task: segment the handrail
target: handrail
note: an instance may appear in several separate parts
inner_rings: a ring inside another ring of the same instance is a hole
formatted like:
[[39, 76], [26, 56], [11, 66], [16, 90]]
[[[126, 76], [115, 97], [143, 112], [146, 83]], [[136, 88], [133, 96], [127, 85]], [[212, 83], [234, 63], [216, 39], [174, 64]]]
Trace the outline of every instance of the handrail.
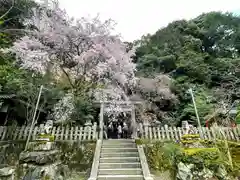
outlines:
[[88, 180], [97, 180], [98, 172], [99, 164], [101, 149], [102, 144], [102, 140], [100, 139], [101, 140], [97, 140], [95, 151], [94, 157], [92, 165], [91, 172], [90, 176]]
[[143, 172], [144, 180], [153, 180], [153, 176], [152, 178], [150, 172], [148, 165], [146, 157], [144, 152], [143, 147], [142, 145], [137, 145], [139, 155], [142, 169]]

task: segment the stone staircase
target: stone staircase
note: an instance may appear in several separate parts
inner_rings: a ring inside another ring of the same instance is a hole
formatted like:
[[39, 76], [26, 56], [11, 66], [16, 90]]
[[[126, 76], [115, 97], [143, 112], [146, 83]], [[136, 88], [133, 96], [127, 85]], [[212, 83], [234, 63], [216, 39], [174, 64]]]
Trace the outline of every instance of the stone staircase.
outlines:
[[138, 150], [134, 140], [128, 139], [115, 139], [113, 140], [103, 140], [101, 149], [100, 154], [100, 158], [98, 171], [97, 180], [144, 180], [144, 178], [140, 161]]

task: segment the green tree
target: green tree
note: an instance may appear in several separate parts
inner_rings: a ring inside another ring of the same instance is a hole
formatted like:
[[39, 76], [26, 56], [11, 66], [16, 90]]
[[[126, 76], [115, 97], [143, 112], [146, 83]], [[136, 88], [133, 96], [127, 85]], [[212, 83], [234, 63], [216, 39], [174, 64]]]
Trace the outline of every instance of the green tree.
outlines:
[[[180, 104], [177, 108], [173, 108], [171, 112], [181, 119], [193, 119], [193, 109], [189, 95], [186, 94], [186, 90], [191, 87], [201, 88], [196, 97], [200, 115], [202, 117], [208, 113], [211, 113], [211, 109], [215, 106], [216, 102], [227, 99], [230, 104], [235, 100], [240, 98], [239, 94], [240, 85], [239, 81], [240, 53], [239, 49], [240, 29], [240, 17], [235, 16], [230, 13], [210, 12], [199, 16], [189, 21], [184, 20], [172, 22], [168, 26], [161, 29], [151, 36], [144, 37], [140, 40], [134, 43], [138, 46], [136, 53], [135, 61], [137, 62], [138, 74], [140, 76], [154, 77], [157, 73], [164, 73], [169, 75], [175, 80], [172, 89], [174, 93], [179, 96]], [[205, 95], [213, 97], [210, 103], [206, 102]]]

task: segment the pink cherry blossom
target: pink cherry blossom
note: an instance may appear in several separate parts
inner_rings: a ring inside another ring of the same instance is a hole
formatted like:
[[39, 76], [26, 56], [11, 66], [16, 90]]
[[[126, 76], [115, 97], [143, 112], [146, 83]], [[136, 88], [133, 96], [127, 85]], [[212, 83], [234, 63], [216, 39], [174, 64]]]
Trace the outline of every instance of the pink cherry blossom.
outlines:
[[66, 12], [59, 8], [60, 7], [56, 4], [47, 10], [45, 6], [41, 5], [39, 9], [35, 9], [35, 15], [29, 22], [36, 26], [38, 30], [31, 30], [27, 35], [16, 41], [10, 49], [10, 51], [16, 55], [16, 59], [20, 62], [22, 68], [26, 69], [33, 70], [44, 75], [49, 67], [50, 63], [56, 77], [62, 74], [62, 71], [67, 74], [74, 88], [78, 81], [84, 78], [84, 80], [102, 84], [109, 89], [94, 89], [100, 93], [96, 93], [96, 100], [104, 99], [102, 100], [123, 101], [128, 100], [127, 95], [123, 87], [134, 87], [136, 66], [132, 61], [133, 50], [127, 52], [127, 46], [122, 42], [118, 36], [111, 35], [111, 32], [114, 26], [112, 20], [101, 22], [98, 17], [94, 18], [81, 18], [74, 21], [73, 19], [68, 16]]

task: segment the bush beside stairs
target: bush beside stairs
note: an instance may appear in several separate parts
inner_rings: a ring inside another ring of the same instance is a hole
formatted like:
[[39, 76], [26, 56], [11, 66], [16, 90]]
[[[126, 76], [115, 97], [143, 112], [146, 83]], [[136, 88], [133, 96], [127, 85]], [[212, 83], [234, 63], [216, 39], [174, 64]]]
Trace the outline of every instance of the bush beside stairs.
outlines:
[[[146, 172], [149, 172], [149, 170], [145, 159], [145, 154], [143, 159], [141, 154], [139, 154], [139, 150], [134, 140], [130, 139], [114, 139], [112, 140], [103, 140], [101, 144], [100, 150], [96, 146], [96, 151], [92, 168], [91, 176], [88, 180], [147, 180], [153, 180], [150, 177], [146, 178]], [[143, 165], [141, 164], [146, 163]], [[145, 166], [145, 171], [144, 169]], [[94, 176], [95, 173], [95, 178]]]

